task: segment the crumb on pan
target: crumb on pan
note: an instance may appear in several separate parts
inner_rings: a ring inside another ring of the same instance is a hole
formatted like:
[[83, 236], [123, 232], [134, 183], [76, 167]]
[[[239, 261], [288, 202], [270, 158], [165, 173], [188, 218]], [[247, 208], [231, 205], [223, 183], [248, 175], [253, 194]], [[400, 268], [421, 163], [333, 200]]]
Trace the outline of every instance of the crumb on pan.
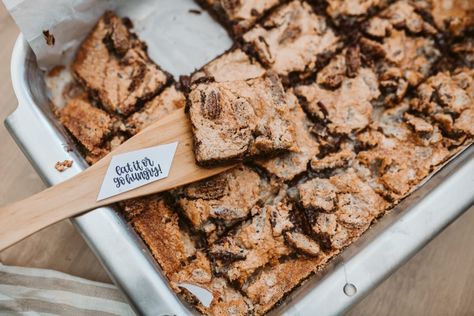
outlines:
[[73, 161], [71, 160], [63, 160], [65, 161], [60, 161], [56, 162], [55, 166], [54, 166], [57, 171], [62, 172], [71, 167], [72, 167], [73, 163]]

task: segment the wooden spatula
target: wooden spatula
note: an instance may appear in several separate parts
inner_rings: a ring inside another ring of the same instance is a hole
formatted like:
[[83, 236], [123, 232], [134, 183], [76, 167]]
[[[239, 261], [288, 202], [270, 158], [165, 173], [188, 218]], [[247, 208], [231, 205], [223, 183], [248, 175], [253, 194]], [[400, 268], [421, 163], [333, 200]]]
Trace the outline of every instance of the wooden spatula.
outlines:
[[[168, 190], [178, 186], [194, 182], [221, 173], [233, 166], [218, 167], [209, 169], [200, 167], [195, 164], [190, 124], [183, 110], [178, 110], [161, 120], [151, 125], [141, 132], [128, 140], [94, 165], [72, 178], [28, 198], [0, 208], [0, 250], [4, 249], [37, 231], [61, 220], [78, 215], [92, 209], [107, 205], [123, 200]], [[113, 156], [119, 154], [168, 143], [177, 142], [178, 144], [170, 172], [168, 177], [129, 191], [97, 202], [97, 197], [109, 164]]]

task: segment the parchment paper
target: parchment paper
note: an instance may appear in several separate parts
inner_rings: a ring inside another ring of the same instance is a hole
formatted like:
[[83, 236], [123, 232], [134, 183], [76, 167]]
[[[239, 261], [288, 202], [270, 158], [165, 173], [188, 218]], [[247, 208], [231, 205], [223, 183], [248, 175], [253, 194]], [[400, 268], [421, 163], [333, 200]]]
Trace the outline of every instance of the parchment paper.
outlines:
[[[99, 17], [107, 10], [114, 10], [121, 16], [128, 16], [134, 23], [134, 31], [148, 44], [150, 56], [156, 63], [176, 77], [185, 74], [189, 74], [229, 48], [233, 44], [225, 30], [219, 25], [205, 12], [197, 15], [194, 10], [200, 10], [199, 6], [191, 0], [63, 0], [59, 1], [51, 0], [2, 0], [33, 50], [41, 69], [46, 70], [58, 65], [68, 65], [72, 59], [79, 45], [95, 24]], [[48, 31], [55, 38], [55, 44], [51, 46], [47, 44], [43, 31]]]

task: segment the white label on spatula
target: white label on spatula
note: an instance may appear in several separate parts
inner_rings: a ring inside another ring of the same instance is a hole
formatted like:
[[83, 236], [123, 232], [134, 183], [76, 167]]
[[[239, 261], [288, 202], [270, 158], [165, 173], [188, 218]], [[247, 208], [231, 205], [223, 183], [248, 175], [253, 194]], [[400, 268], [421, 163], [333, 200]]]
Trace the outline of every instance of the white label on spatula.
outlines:
[[108, 168], [97, 199], [98, 201], [129, 191], [155, 181], [168, 177], [174, 156], [177, 148], [178, 142], [162, 145], [125, 153], [113, 156]]

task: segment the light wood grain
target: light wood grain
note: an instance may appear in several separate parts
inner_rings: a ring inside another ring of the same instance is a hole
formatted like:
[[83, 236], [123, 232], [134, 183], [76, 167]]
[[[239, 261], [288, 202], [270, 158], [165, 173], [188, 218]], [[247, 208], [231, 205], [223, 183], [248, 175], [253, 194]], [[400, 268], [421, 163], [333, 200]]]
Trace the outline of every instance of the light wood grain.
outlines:
[[[233, 166], [210, 168], [201, 168], [195, 162], [193, 150], [193, 138], [190, 125], [183, 109], [179, 109], [151, 125], [122, 144], [98, 162], [74, 177], [23, 200], [4, 206], [0, 207], [0, 251], [40, 230], [59, 221], [79, 215], [87, 211], [128, 199], [169, 190], [180, 186], [207, 178], [222, 172]], [[113, 156], [159, 145], [169, 144], [177, 141], [177, 148], [172, 163], [171, 169], [167, 177], [132, 190], [97, 202], [97, 197]]]
[[[385, 315], [428, 316], [474, 315], [474, 230], [474, 206], [469, 211], [448, 228], [355, 307], [348, 315], [353, 316]], [[66, 220], [35, 234], [12, 247], [0, 253], [0, 262], [5, 264], [52, 269], [93, 280], [108, 282], [108, 276], [73, 226]], [[0, 125], [0, 178], [0, 205], [24, 198], [44, 189], [44, 185], [9, 136], [4, 127]], [[6, 13], [2, 4], [0, 4], [0, 66], [0, 119], [2, 120], [17, 106], [10, 82], [9, 62], [13, 43], [18, 33], [16, 26]]]

